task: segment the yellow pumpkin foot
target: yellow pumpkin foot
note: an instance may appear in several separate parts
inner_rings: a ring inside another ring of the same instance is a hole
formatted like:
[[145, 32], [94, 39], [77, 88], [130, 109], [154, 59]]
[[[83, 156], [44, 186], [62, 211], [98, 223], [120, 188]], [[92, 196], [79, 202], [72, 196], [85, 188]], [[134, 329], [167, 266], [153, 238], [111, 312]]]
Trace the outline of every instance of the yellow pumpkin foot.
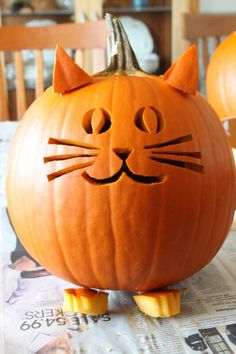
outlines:
[[100, 291], [89, 289], [81, 288], [75, 289], [71, 288], [69, 289], [65, 289], [64, 292], [63, 312], [78, 312], [83, 314], [94, 315], [100, 315], [104, 314], [107, 310], [108, 306], [108, 293]]
[[170, 317], [176, 315], [180, 313], [180, 291], [173, 289], [166, 289], [163, 290], [134, 295], [134, 299], [140, 311], [149, 316], [154, 317]]

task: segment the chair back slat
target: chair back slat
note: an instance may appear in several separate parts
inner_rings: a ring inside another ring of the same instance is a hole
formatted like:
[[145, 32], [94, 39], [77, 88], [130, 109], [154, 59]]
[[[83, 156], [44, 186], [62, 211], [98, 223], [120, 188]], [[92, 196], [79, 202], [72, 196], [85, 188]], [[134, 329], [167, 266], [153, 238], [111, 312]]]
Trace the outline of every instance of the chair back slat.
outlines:
[[92, 50], [87, 49], [82, 52], [83, 62], [83, 66], [82, 66], [85, 71], [89, 74], [92, 75], [94, 72], [94, 63], [92, 61]]
[[24, 75], [24, 71], [22, 54], [19, 50], [14, 53], [15, 72], [15, 76], [16, 96], [16, 100], [17, 120], [20, 120], [26, 110], [26, 99], [25, 90]]
[[[215, 47], [217, 47], [220, 44], [222, 40], [221, 40], [221, 37], [220, 36], [217, 36], [215, 37]], [[236, 26], [236, 25], [235, 25]], [[236, 28], [236, 27], [235, 28]]]
[[196, 40], [198, 38], [214, 37], [218, 37], [229, 34], [235, 30], [236, 22], [236, 15], [232, 14], [213, 14], [189, 13], [187, 14], [183, 14], [184, 18], [184, 22], [183, 35], [185, 39], [192, 41]]
[[202, 38], [202, 51], [203, 61], [204, 69], [205, 71], [208, 65], [209, 60], [208, 47], [207, 38]]
[[103, 70], [104, 70], [107, 61], [106, 58], [106, 51], [102, 49], [94, 49], [92, 50], [76, 51], [76, 56], [75, 54], [76, 62], [77, 64], [82, 67], [87, 73], [91, 75]]
[[78, 65], [84, 69], [85, 69], [84, 66], [84, 57], [83, 53], [84, 54], [82, 50], [78, 49], [75, 51], [75, 55], [74, 59], [77, 64]]
[[35, 53], [36, 74], [35, 92], [35, 96], [36, 98], [43, 93], [44, 89], [44, 85], [43, 68], [43, 55], [42, 50], [36, 50]]
[[10, 120], [9, 119], [9, 105], [8, 100], [7, 87], [5, 73], [5, 60], [4, 53], [2, 52], [0, 52], [0, 121]]
[[104, 50], [98, 49], [94, 49], [92, 52], [93, 71], [93, 73], [95, 73], [99, 72], [103, 70], [106, 62], [106, 52]]
[[75, 49], [79, 48], [81, 49], [106, 48], [106, 42], [104, 39], [108, 34], [108, 29], [104, 20], [95, 21], [80, 23], [69, 23], [50, 26], [35, 27], [17, 26], [6, 26], [0, 28], [0, 48], [4, 47], [4, 51], [11, 51], [25, 49], [50, 49], [55, 48], [55, 42], [66, 48]]

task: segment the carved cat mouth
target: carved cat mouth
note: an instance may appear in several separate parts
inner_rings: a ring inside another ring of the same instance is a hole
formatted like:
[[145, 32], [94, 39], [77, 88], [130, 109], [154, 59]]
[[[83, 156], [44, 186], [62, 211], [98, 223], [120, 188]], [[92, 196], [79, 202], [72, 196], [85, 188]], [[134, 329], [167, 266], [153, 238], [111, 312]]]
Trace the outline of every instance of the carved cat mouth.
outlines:
[[111, 176], [107, 178], [102, 179], [98, 179], [91, 176], [86, 172], [83, 172], [82, 175], [85, 179], [86, 180], [92, 184], [103, 185], [113, 183], [119, 180], [124, 173], [127, 177], [128, 177], [136, 182], [144, 184], [154, 184], [163, 182], [166, 177], [165, 175], [155, 176], [147, 176], [136, 174], [131, 171], [127, 165], [127, 164], [124, 158], [121, 168], [116, 172], [116, 173]]
[[[200, 174], [204, 173], [204, 166], [193, 161], [201, 159], [201, 155], [200, 151], [190, 151], [162, 150], [164, 148], [192, 141], [193, 139], [191, 134], [187, 134], [173, 139], [155, 144], [147, 145], [142, 148], [149, 152], [148, 158], [155, 162], [156, 162], [171, 166], [189, 170]], [[51, 173], [47, 175], [48, 180], [51, 181], [68, 173], [88, 167], [92, 165], [101, 148], [85, 143], [65, 139], [49, 138], [48, 144], [64, 145], [81, 148], [93, 151], [93, 153], [79, 153], [56, 155], [48, 156], [44, 158], [44, 163], [55, 161], [62, 161], [77, 158], [93, 158], [93, 160], [78, 163]], [[127, 159], [131, 152], [129, 149], [115, 148], [112, 151], [123, 161], [120, 169], [110, 177], [100, 179], [91, 176], [85, 171], [80, 175], [91, 184], [102, 185], [110, 184], [116, 182], [124, 175], [136, 182], [144, 184], [159, 184], [165, 181], [167, 178], [166, 174], [162, 174], [157, 176], [148, 176], [136, 174], [130, 170], [126, 162]], [[189, 157], [192, 161], [187, 160]]]

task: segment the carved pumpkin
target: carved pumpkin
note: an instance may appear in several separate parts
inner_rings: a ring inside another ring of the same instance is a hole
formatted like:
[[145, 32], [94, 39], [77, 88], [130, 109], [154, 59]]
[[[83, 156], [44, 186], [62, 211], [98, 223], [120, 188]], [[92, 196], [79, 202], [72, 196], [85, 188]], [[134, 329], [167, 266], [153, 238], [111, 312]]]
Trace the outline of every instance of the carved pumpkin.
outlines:
[[212, 105], [221, 118], [233, 116], [236, 116], [236, 69], [235, 65], [236, 49], [236, 32], [234, 32], [226, 38], [216, 49], [213, 54], [207, 69], [206, 82], [207, 96], [209, 101]]
[[[164, 76], [156, 77], [141, 72], [121, 25], [116, 18], [108, 17], [109, 23], [115, 33], [117, 51], [108, 69], [96, 76], [91, 77], [82, 72], [62, 50], [58, 48], [54, 77], [54, 88], [49, 88], [32, 105], [25, 114], [15, 137], [10, 153], [7, 183], [7, 193], [10, 217], [18, 235], [28, 252], [49, 271], [73, 283], [92, 288], [132, 290], [137, 291], [160, 288], [188, 277], [208, 263], [220, 248], [231, 225], [235, 202], [235, 180], [233, 160], [221, 123], [208, 102], [196, 91], [197, 81], [197, 69], [196, 48], [192, 47], [170, 68]], [[69, 60], [71, 72], [62, 69]]]

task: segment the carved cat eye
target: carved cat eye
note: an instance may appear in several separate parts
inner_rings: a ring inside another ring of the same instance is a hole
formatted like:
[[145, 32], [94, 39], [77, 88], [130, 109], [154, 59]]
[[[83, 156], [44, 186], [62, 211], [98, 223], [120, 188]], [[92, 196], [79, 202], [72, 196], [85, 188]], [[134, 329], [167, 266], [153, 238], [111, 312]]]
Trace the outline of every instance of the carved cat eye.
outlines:
[[82, 122], [83, 127], [88, 134], [100, 134], [105, 132], [110, 128], [111, 124], [111, 119], [110, 115], [105, 109], [101, 108], [94, 108], [85, 113], [84, 117], [83, 118], [83, 124]]
[[144, 132], [151, 134], [156, 134], [160, 132], [163, 129], [164, 125], [164, 119], [161, 113], [155, 108], [151, 106], [146, 106], [148, 107], [143, 107], [138, 110], [135, 116], [135, 124], [137, 128]]

